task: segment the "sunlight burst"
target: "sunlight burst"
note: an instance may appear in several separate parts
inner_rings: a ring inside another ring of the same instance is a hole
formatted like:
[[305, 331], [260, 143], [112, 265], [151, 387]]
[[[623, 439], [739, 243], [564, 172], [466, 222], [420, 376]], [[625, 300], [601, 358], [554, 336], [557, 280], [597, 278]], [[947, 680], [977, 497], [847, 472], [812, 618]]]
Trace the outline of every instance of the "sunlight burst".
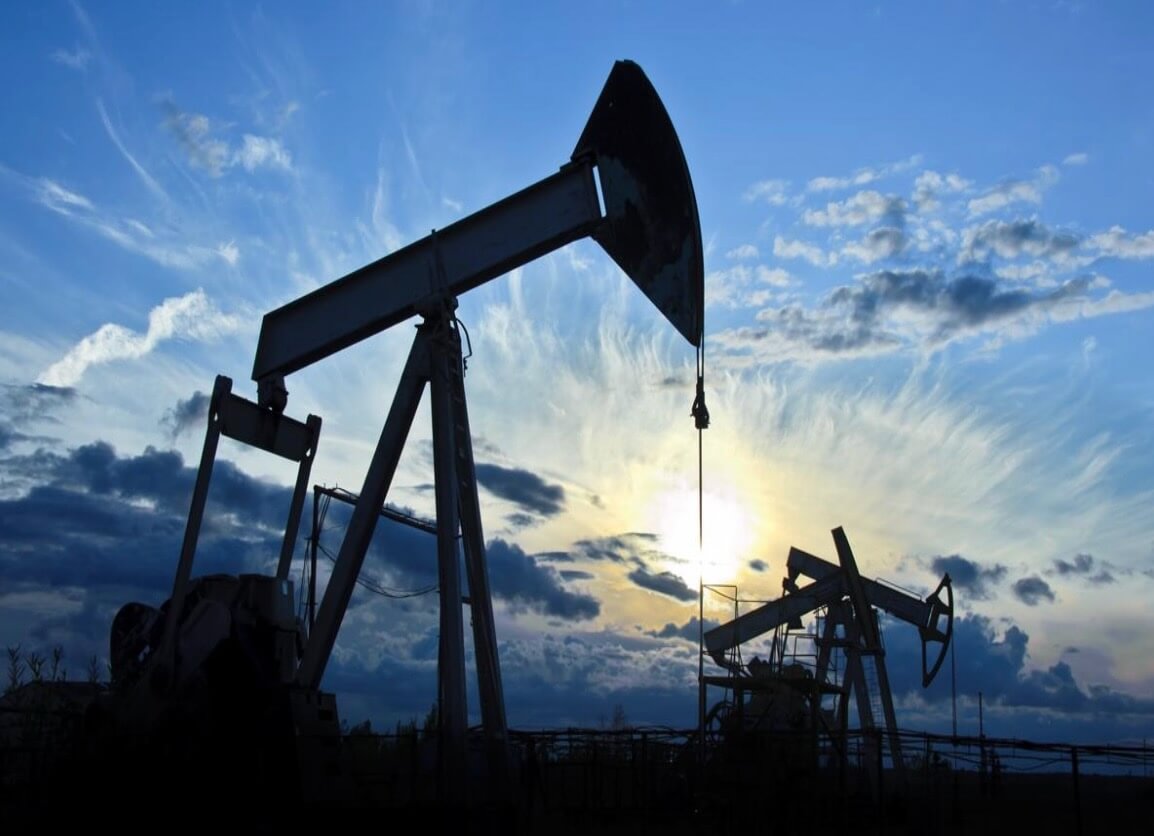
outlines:
[[730, 582], [736, 579], [738, 569], [747, 558], [755, 539], [755, 519], [737, 492], [706, 491], [701, 502], [703, 540], [699, 551], [699, 505], [698, 492], [688, 487], [662, 492], [653, 500], [651, 513], [660, 548], [671, 557], [667, 570], [676, 574], [693, 588], [702, 576], [705, 582]]

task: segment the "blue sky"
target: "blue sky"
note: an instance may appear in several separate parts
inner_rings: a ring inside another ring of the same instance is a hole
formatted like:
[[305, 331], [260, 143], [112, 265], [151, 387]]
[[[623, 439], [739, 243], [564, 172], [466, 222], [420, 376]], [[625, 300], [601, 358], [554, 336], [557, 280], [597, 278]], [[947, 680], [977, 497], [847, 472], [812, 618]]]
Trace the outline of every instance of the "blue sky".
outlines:
[[[34, 648], [63, 643], [76, 665], [106, 650], [107, 625], [121, 602], [164, 600], [172, 578], [212, 380], [225, 373], [245, 395], [262, 314], [549, 174], [566, 161], [615, 59], [637, 60], [661, 95], [687, 154], [705, 239], [707, 392], [714, 425], [704, 435], [706, 582], [736, 584], [747, 599], [776, 597], [790, 545], [834, 559], [830, 529], [844, 525], [864, 573], [927, 594], [946, 570], [956, 579], [959, 724], [976, 729], [977, 692], [983, 692], [987, 732], [1049, 740], [1133, 741], [1154, 730], [1152, 457], [1154, 260], [1154, 10], [1146, 3], [990, 2], [969, 3], [661, 4], [301, 3], [93, 4], [52, 2], [3, 6], [0, 160], [0, 641]], [[695, 723], [697, 578], [697, 481], [692, 350], [593, 242], [582, 240], [465, 295], [459, 312], [474, 346], [467, 378], [511, 724], [522, 727], [596, 723], [620, 703], [635, 722]], [[434, 697], [436, 618], [432, 598], [389, 599], [357, 591], [326, 676], [348, 720], [422, 715]], [[324, 417], [314, 481], [358, 491], [412, 336], [406, 323], [289, 377], [289, 413]], [[267, 571], [293, 473], [267, 456], [222, 444], [213, 527], [204, 540], [197, 571]], [[922, 692], [916, 632], [892, 623], [885, 632], [902, 726], [943, 730], [951, 720], [947, 677]], [[383, 525], [365, 573], [391, 590], [420, 590], [434, 577], [432, 545], [418, 533]], [[421, 409], [389, 500], [432, 517], [429, 416]], [[341, 516], [335, 507], [326, 543], [336, 552]]]

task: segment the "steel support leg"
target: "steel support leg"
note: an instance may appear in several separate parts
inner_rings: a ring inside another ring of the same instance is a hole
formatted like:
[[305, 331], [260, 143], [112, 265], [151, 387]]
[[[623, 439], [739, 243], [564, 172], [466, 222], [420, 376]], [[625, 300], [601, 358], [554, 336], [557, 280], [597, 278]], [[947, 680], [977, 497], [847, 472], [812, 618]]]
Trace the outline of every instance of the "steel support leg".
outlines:
[[307, 420], [307, 427], [312, 440], [308, 449], [299, 461], [297, 478], [279, 558], [276, 577], [281, 581], [288, 578], [301, 518], [304, 501], [307, 494], [312, 463], [315, 458], [316, 446], [321, 424], [320, 417], [310, 415]]
[[371, 539], [428, 377], [428, 330], [423, 324], [418, 330], [388, 415], [351, 518], [312, 630], [308, 638], [297, 676], [298, 685], [309, 689], [318, 689]]
[[492, 604], [483, 535], [474, 459], [465, 394], [459, 337], [454, 333], [456, 352], [449, 362], [456, 458], [456, 487], [460, 508], [460, 518], [470, 601], [480, 703], [491, 774], [492, 794], [505, 801], [511, 789], [507, 725]]
[[454, 372], [451, 364], [460, 362], [459, 344], [450, 324], [441, 319], [429, 341], [429, 353], [437, 533], [438, 570], [440, 590], [440, 626], [438, 668], [440, 708], [439, 715], [439, 801], [456, 805], [465, 800], [466, 737], [468, 726], [460, 559], [457, 540], [460, 524], [457, 485], [457, 458], [451, 378]]
[[176, 636], [192, 568], [220, 436], [220, 410], [223, 402], [231, 392], [232, 381], [224, 376], [217, 376], [208, 413], [208, 425], [187, 521], [178, 566], [161, 639], [159, 662], [163, 671], [156, 684], [166, 686], [168, 677], [175, 674], [175, 658]]

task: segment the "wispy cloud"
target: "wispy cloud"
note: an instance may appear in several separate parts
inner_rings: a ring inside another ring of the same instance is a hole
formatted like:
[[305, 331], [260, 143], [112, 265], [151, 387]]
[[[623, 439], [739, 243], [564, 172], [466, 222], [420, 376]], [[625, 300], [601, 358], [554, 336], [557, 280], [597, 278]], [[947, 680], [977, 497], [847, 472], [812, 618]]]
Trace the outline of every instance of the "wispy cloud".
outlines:
[[159, 183], [138, 161], [129, 151], [121, 139], [114, 127], [102, 100], [98, 98], [95, 103], [103, 125], [111, 141], [148, 189], [156, 196], [167, 203], [168, 195]]
[[69, 387], [77, 385], [90, 367], [120, 360], [140, 358], [148, 354], [162, 342], [176, 338], [199, 340], [216, 339], [241, 327], [238, 318], [221, 313], [201, 289], [183, 296], [166, 299], [149, 313], [147, 330], [142, 334], [115, 323], [105, 324], [95, 332], [85, 337], [62, 358], [38, 376], [37, 383], [58, 387]]
[[88, 49], [78, 46], [72, 50], [58, 49], [52, 52], [49, 56], [52, 61], [75, 70], [84, 71], [94, 56]]
[[93, 204], [85, 197], [64, 187], [55, 181], [45, 178], [40, 178], [38, 182], [39, 190], [38, 199], [45, 207], [62, 214], [69, 214], [70, 210], [75, 209], [94, 210]]
[[918, 166], [922, 160], [920, 153], [903, 160], [874, 167], [864, 167], [859, 169], [851, 175], [842, 177], [826, 176], [813, 177], [807, 184], [807, 191], [818, 192], [836, 190], [867, 185]]
[[221, 259], [234, 266], [240, 255], [238, 246], [232, 241], [212, 246], [189, 243], [183, 234], [172, 232], [161, 235], [135, 217], [121, 217], [104, 210], [94, 201], [78, 191], [50, 178], [34, 178], [0, 166], [0, 174], [18, 185], [35, 203], [96, 233], [127, 251], [143, 256], [165, 267], [183, 270], [190, 270]]
[[1068, 166], [1078, 166], [1085, 165], [1089, 160], [1089, 155], [1084, 152], [1076, 152], [1068, 155], [1063, 159], [1062, 164]]
[[216, 249], [217, 254], [227, 263], [231, 266], [236, 266], [240, 257], [240, 250], [234, 241], [229, 241], [218, 246]]

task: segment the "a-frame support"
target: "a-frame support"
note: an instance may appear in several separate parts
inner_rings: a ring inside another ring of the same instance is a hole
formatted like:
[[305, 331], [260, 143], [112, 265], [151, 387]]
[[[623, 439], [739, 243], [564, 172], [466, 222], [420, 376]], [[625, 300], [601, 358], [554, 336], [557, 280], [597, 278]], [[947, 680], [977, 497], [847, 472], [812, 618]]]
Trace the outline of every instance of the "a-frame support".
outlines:
[[298, 670], [297, 684], [310, 690], [318, 688], [395, 472], [426, 383], [431, 390], [440, 600], [440, 638], [438, 671], [440, 788], [443, 802], [465, 803], [468, 724], [460, 562], [457, 539], [461, 538], [468, 587], [482, 720], [489, 757], [492, 784], [488, 798], [507, 792], [508, 737], [473, 455], [464, 388], [461, 343], [453, 313], [457, 300], [448, 294], [424, 310], [404, 371], [358, 498]]
[[167, 686], [178, 673], [177, 645], [180, 620], [184, 613], [184, 601], [191, 581], [192, 569], [220, 437], [224, 435], [247, 445], [256, 447], [298, 463], [298, 472], [278, 561], [276, 578], [283, 581], [287, 579], [322, 422], [319, 416], [309, 415], [306, 422], [301, 422], [252, 402], [233, 393], [231, 378], [219, 374], [216, 379], [208, 410], [206, 434], [183, 539], [179, 561], [155, 664], [154, 683]]

